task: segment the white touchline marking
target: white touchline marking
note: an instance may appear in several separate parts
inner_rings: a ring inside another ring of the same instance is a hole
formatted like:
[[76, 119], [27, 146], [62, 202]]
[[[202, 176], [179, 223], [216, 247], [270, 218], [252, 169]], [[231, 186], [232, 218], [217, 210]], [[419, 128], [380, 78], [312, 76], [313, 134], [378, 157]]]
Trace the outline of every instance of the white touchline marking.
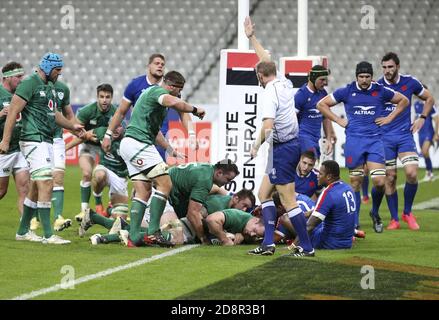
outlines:
[[422, 210], [432, 208], [439, 208], [439, 198], [434, 198], [427, 201], [421, 202], [413, 206], [413, 210]]
[[[418, 181], [418, 184], [426, 183], [427, 182], [431, 182], [436, 180], [439, 179], [439, 176], [435, 176], [431, 181], [429, 180], [424, 180]], [[399, 186], [398, 184], [397, 189], [401, 189], [405, 187], [405, 183], [400, 185]]]
[[[143, 259], [127, 264], [112, 268], [93, 274], [82, 277], [74, 280], [74, 285], [78, 285], [82, 283], [107, 276], [117, 272], [125, 270], [145, 264], [189, 250], [199, 246], [200, 245], [186, 245], [182, 247], [157, 255], [147, 258]], [[61, 284], [58, 284], [51, 287], [46, 288], [34, 291], [12, 298], [11, 300], [25, 300], [30, 299], [53, 292], [64, 290], [61, 286]]]

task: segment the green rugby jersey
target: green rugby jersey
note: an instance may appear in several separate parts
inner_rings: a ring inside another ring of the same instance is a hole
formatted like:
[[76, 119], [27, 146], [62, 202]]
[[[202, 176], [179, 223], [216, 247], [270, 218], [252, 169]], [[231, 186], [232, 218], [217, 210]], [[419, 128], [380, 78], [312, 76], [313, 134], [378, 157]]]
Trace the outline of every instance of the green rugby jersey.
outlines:
[[208, 215], [209, 214], [226, 209], [230, 208], [229, 204], [231, 199], [232, 199], [232, 196], [228, 195], [222, 195], [217, 194], [213, 195], [209, 195], [204, 205], [207, 210]]
[[200, 203], [204, 205], [213, 185], [214, 166], [207, 163], [190, 163], [188, 164], [180, 165], [169, 169], [169, 173], [172, 183], [172, 188], [169, 199], [176, 213], [179, 218], [186, 216], [189, 203], [189, 199]]
[[[112, 140], [111, 148], [109, 153], [105, 153], [100, 147], [100, 154], [99, 152], [100, 160], [99, 164], [104, 166], [114, 172], [118, 176], [122, 178], [128, 177], [128, 170], [124, 161], [119, 152], [120, 143], [123, 136], [116, 140]], [[93, 130], [98, 140], [101, 141], [103, 140], [107, 127], [100, 127]]]
[[[56, 81], [54, 85], [56, 95], [57, 103], [57, 110], [62, 113], [64, 114], [64, 108], [70, 104], [70, 91], [67, 85], [64, 83], [60, 81]], [[58, 125], [57, 126], [57, 127], [54, 134], [54, 138], [62, 138], [63, 136], [63, 128]]]
[[248, 222], [253, 216], [249, 213], [236, 209], [226, 209], [221, 211], [224, 213], [225, 218], [225, 222], [223, 226], [223, 229], [228, 232], [234, 234], [238, 233], [242, 233], [245, 227]]
[[156, 137], [166, 116], [168, 110], [169, 109], [159, 104], [158, 100], [161, 95], [170, 93], [161, 86], [151, 86], [141, 94], [134, 107], [129, 124], [126, 130], [125, 136], [130, 137], [136, 140], [144, 143], [148, 145], [154, 145]]
[[53, 143], [53, 138], [57, 125], [55, 121], [55, 114], [57, 107], [57, 100], [55, 97], [55, 89], [53, 83], [50, 82], [46, 84], [40, 77], [38, 73], [34, 73], [22, 81], [18, 86], [15, 93], [18, 96], [27, 101], [27, 103], [22, 112], [22, 128], [20, 138], [20, 140]]
[[[22, 124], [21, 119], [21, 112], [17, 117], [16, 123], [12, 133], [8, 151], [6, 154], [16, 153], [14, 152], [20, 151], [19, 142]], [[4, 108], [9, 106], [11, 100], [13, 95], [0, 84], [0, 112]], [[0, 118], [0, 137], [3, 137], [4, 127], [6, 121], [7, 115]]]
[[[113, 104], [109, 107], [107, 111], [104, 112], [99, 109], [97, 102], [93, 102], [79, 109], [76, 116], [79, 121], [84, 124], [84, 127], [86, 131], [92, 130], [101, 127], [108, 127], [111, 117], [116, 113], [117, 106]], [[86, 144], [101, 145], [95, 142], [87, 141]]]

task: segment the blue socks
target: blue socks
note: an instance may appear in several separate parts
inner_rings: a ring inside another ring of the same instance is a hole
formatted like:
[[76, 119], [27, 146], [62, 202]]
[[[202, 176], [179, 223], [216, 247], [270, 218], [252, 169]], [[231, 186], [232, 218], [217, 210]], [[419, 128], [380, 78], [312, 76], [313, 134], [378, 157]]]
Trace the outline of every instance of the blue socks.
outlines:
[[382, 200], [384, 196], [384, 192], [379, 192], [374, 186], [371, 191], [372, 201], [372, 207], [371, 211], [374, 216], [377, 217], [379, 213], [379, 209], [382, 202]]
[[301, 207], [296, 207], [287, 212], [287, 213], [290, 220], [293, 225], [296, 232], [299, 238], [299, 242], [301, 247], [307, 252], [311, 252], [313, 249], [313, 247], [309, 238], [309, 237], [306, 226], [306, 220], [303, 211], [299, 208]]
[[433, 168], [432, 167], [432, 163], [431, 158], [424, 158], [426, 166], [426, 170], [431, 172]]
[[406, 182], [404, 189], [404, 209], [403, 213], [407, 215], [412, 211], [412, 207], [417, 190], [418, 186], [418, 183], [412, 184]]
[[397, 192], [394, 192], [394, 193], [390, 195], [386, 195], [386, 198], [389, 210], [391, 215], [391, 219], [393, 219], [397, 221], [399, 221], [398, 214], [398, 196]]
[[264, 231], [264, 238], [262, 244], [264, 246], [269, 246], [274, 245], [274, 234], [277, 215], [275, 206], [273, 201], [271, 200], [262, 203], [262, 213], [265, 230]]
[[362, 192], [363, 196], [368, 196], [369, 194], [368, 189], [369, 191], [369, 178], [368, 176], [364, 176], [363, 178], [362, 187]]

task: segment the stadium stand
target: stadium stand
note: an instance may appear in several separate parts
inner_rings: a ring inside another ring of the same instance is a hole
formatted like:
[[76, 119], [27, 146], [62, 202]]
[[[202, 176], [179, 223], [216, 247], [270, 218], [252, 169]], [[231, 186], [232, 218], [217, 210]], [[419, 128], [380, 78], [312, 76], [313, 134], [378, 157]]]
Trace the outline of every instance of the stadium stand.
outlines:
[[[237, 0], [128, 0], [121, 2], [116, 0], [78, 1], [67, 2], [56, 0], [2, 0], [0, 10], [1, 43], [0, 60], [3, 64], [11, 60], [21, 61], [29, 73], [44, 51], [54, 51], [62, 54], [66, 62], [63, 78], [72, 88], [72, 104], [85, 104], [94, 98], [94, 89], [98, 83], [107, 82], [112, 83], [115, 89], [115, 101], [119, 102], [125, 86], [131, 78], [144, 72], [147, 56], [154, 52], [163, 52], [167, 58], [167, 69], [178, 69], [189, 79], [184, 93], [193, 103], [218, 104], [219, 54], [221, 48], [237, 48], [236, 35]], [[360, 24], [363, 17], [361, 9], [365, 3], [361, 1], [337, 0], [309, 0], [309, 55], [328, 55], [332, 72], [330, 90], [353, 80], [355, 63], [364, 59], [371, 61], [379, 75], [379, 60], [386, 51], [392, 50], [399, 54], [402, 62], [401, 71], [415, 75], [429, 86], [434, 94], [438, 87], [439, 60], [434, 58], [439, 56], [439, 2], [432, 0], [411, 1], [407, 0], [373, 0], [366, 3], [375, 9], [375, 30], [361, 29]], [[282, 56], [294, 56], [297, 50], [297, 2], [289, 0], [250, 0], [250, 7], [253, 19], [258, 29], [258, 35], [276, 60]], [[60, 9], [67, 4], [72, 4], [75, 10], [75, 24], [73, 30], [61, 28], [61, 20], [65, 15]]]

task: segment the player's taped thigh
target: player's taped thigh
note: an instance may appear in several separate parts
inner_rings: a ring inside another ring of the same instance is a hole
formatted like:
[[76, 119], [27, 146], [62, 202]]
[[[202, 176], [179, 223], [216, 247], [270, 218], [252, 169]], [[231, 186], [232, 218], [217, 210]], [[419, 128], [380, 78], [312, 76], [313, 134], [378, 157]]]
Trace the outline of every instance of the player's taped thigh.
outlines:
[[386, 169], [384, 168], [380, 168], [378, 169], [370, 170], [370, 175], [372, 179], [381, 177], [385, 177], [386, 175]]
[[410, 165], [414, 165], [418, 166], [419, 164], [419, 157], [417, 155], [413, 154], [414, 155], [409, 155], [402, 158], [401, 161], [401, 162], [404, 167]]
[[158, 164], [139, 173], [132, 176], [131, 177], [132, 180], [137, 180], [150, 182], [152, 178], [153, 179], [159, 176], [168, 174], [169, 167], [166, 163], [162, 162]]
[[385, 164], [386, 168], [386, 170], [396, 170], [397, 168], [397, 159], [392, 159], [390, 160], [386, 160]]
[[31, 180], [38, 181], [48, 180], [52, 180], [53, 179], [52, 172], [52, 168], [47, 168], [41, 168], [36, 170], [31, 173]]
[[364, 169], [362, 168], [357, 168], [355, 169], [350, 169], [349, 172], [349, 176], [352, 177], [363, 177], [364, 175]]

